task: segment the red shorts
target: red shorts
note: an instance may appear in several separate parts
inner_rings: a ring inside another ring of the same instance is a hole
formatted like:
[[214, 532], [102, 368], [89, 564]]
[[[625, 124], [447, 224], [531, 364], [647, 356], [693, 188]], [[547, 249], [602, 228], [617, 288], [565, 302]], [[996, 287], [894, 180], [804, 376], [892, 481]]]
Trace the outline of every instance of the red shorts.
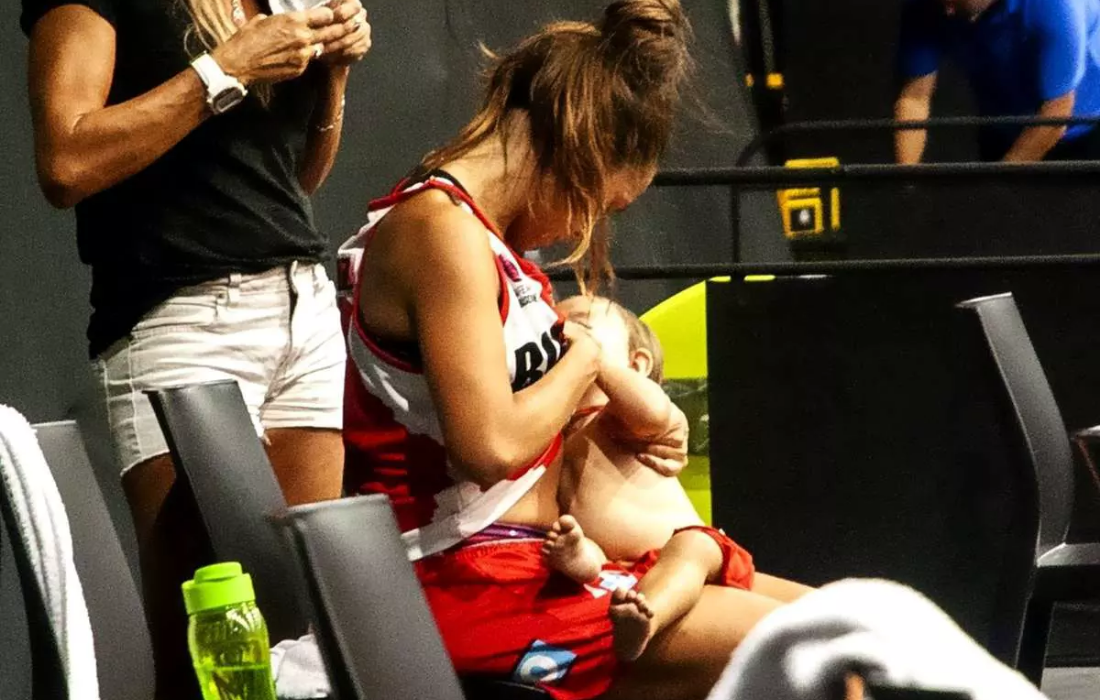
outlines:
[[[501, 540], [468, 546], [421, 560], [415, 566], [443, 639], [459, 675], [485, 675], [541, 686], [556, 700], [579, 700], [598, 697], [609, 689], [619, 665], [612, 648], [612, 630], [608, 613], [611, 590], [633, 586], [658, 561], [659, 551], [649, 552], [633, 565], [608, 564], [596, 582], [582, 586], [548, 568], [541, 553], [542, 540]], [[717, 585], [751, 589], [754, 572], [751, 556], [718, 530], [691, 527], [712, 536], [723, 550], [724, 566]]]

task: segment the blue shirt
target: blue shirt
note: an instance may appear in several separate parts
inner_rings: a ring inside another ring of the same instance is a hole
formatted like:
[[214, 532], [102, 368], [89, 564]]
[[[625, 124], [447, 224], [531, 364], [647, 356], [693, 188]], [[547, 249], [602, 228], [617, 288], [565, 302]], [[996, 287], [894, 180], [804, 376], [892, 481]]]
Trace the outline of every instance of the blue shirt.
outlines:
[[[982, 116], [1036, 115], [1043, 103], [1076, 90], [1074, 116], [1100, 115], [1100, 0], [999, 0], [975, 21], [959, 15], [947, 17], [939, 0], [904, 0], [899, 58], [901, 75], [908, 80], [936, 72], [942, 55], [949, 54], [968, 76]], [[1073, 139], [1089, 131], [1092, 125], [1070, 126], [1064, 139]], [[1003, 136], [1014, 138], [1021, 128], [1009, 128]]]

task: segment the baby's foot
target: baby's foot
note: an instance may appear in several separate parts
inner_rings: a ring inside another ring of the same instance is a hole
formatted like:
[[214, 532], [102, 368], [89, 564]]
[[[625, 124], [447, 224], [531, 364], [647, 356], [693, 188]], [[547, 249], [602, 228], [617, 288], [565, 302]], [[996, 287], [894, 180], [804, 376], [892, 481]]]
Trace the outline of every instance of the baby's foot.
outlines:
[[628, 662], [636, 660], [644, 651], [654, 632], [653, 613], [643, 594], [631, 589], [621, 588], [613, 592], [609, 613], [613, 630], [613, 649], [620, 660]]
[[604, 563], [600, 555], [586, 538], [581, 527], [572, 516], [562, 515], [552, 526], [548, 533], [542, 549], [552, 568], [564, 574], [579, 583], [590, 583], [597, 577]]

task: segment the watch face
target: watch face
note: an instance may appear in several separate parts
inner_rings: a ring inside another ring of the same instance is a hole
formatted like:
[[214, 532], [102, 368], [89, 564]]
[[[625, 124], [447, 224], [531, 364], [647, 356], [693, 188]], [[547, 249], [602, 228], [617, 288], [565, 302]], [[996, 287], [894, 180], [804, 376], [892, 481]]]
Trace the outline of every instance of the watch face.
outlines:
[[213, 97], [210, 103], [212, 111], [216, 114], [220, 114], [238, 105], [243, 99], [245, 95], [244, 92], [236, 88], [228, 88], [223, 90]]

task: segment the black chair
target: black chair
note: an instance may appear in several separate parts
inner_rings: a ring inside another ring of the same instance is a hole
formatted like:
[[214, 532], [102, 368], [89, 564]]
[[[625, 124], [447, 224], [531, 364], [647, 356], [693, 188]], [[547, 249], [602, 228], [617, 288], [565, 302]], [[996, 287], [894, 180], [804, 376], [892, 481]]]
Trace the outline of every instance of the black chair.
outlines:
[[153, 696], [154, 678], [153, 657], [139, 590], [127, 561], [103, 495], [97, 482], [78, 426], [73, 420], [34, 426], [39, 443], [60, 492], [70, 524], [76, 568], [81, 581], [96, 644], [96, 655], [101, 697], [105, 700], [148, 700]]
[[[70, 525], [75, 566], [80, 579], [94, 637], [100, 696], [104, 700], [149, 700], [153, 697], [154, 673], [151, 647], [139, 593], [99, 486], [96, 481], [78, 426], [72, 421], [35, 425], [38, 441], [59, 491]], [[18, 545], [13, 514], [4, 489], [0, 489], [0, 508], [7, 531], [4, 544], [10, 546], [18, 571], [26, 612], [32, 674], [32, 698], [66, 698], [58, 646], [53, 637], [42, 597], [34, 578], [26, 553]]]
[[975, 299], [960, 304], [979, 324], [995, 368], [1002, 380], [1004, 407], [1015, 419], [1019, 439], [1033, 467], [1038, 505], [1038, 532], [1035, 542], [1034, 565], [1016, 666], [1037, 685], [1041, 680], [1054, 605], [1059, 602], [1081, 601], [1100, 597], [1100, 543], [1071, 544], [1066, 541], [1074, 502], [1074, 461], [1061, 414], [1012, 295], [1005, 294]]
[[364, 496], [327, 503], [293, 508], [274, 521], [291, 531], [303, 575], [316, 612], [316, 631], [336, 695], [341, 700], [365, 700], [382, 697], [391, 700], [457, 700], [464, 697], [474, 700], [540, 700], [549, 696], [541, 689], [491, 678], [457, 678], [441, 640], [407, 554], [387, 497]]
[[[267, 522], [268, 518], [286, 511], [286, 503], [259, 438], [256, 434], [238, 386], [232, 380], [148, 392], [176, 464], [189, 483], [218, 558], [240, 561], [253, 576], [259, 605], [267, 618], [273, 639], [297, 637], [307, 629], [310, 604], [286, 542]], [[492, 678], [468, 680], [477, 700], [522, 700], [546, 697], [541, 691]], [[337, 691], [350, 688], [342, 671], [332, 676]], [[414, 577], [401, 580], [420, 597], [419, 586]], [[393, 605], [393, 597], [380, 594], [373, 604]], [[356, 530], [359, 537], [367, 538], [372, 534], [360, 524]], [[391, 636], [387, 641], [407, 649], [411, 645]], [[403, 681], [413, 684], [419, 669]], [[351, 572], [365, 578], [369, 572], [364, 569]], [[442, 697], [445, 687], [436, 694], [419, 697]], [[314, 613], [320, 626], [322, 610]]]
[[254, 580], [258, 604], [263, 611], [272, 640], [297, 638], [307, 631], [309, 614], [302, 603], [303, 597], [295, 587], [297, 579], [284, 542], [266, 523], [266, 517], [285, 510], [286, 502], [262, 443], [258, 438], [236, 381], [221, 381], [213, 383], [150, 391], [149, 396], [177, 469], [177, 476], [188, 484], [195, 499], [216, 557], [223, 561], [239, 561]]

